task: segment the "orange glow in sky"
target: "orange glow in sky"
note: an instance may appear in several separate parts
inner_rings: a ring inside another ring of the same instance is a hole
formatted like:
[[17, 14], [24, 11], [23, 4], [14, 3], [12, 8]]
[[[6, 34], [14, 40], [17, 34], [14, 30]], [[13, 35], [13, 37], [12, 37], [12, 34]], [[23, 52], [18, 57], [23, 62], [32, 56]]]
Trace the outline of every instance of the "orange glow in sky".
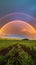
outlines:
[[33, 36], [35, 40], [36, 38], [36, 31], [33, 26], [32, 26], [28, 23], [24, 21], [19, 20], [16, 20], [12, 21], [6, 24], [1, 28], [0, 32], [0, 36], [10, 35], [14, 35], [14, 34], [18, 35], [27, 36], [29, 38], [33, 38]]

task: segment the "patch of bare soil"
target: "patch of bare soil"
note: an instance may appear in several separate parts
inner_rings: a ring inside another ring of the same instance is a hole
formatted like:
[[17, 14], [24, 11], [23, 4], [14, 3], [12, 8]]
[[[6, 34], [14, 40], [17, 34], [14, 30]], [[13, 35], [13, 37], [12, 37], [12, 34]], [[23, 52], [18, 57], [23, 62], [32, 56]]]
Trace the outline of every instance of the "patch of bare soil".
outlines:
[[35, 59], [36, 58], [36, 54], [33, 53], [30, 49], [25, 46], [21, 45], [21, 48], [30, 55], [31, 55], [31, 57]]
[[0, 55], [4, 55], [8, 53], [13, 47], [14, 46], [10, 46], [1, 50], [0, 51]]

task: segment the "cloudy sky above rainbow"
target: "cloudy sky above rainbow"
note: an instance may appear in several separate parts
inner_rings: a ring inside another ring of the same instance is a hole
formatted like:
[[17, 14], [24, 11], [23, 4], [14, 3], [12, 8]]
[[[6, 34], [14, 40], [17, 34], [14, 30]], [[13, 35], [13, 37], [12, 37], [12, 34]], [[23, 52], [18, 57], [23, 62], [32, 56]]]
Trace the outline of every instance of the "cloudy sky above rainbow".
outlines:
[[0, 37], [10, 37], [14, 38], [12, 37], [19, 38], [26, 38], [36, 40], [36, 0], [31, 0], [33, 1], [29, 0], [5, 0], [7, 1], [3, 0], [4, 1], [0, 0]]

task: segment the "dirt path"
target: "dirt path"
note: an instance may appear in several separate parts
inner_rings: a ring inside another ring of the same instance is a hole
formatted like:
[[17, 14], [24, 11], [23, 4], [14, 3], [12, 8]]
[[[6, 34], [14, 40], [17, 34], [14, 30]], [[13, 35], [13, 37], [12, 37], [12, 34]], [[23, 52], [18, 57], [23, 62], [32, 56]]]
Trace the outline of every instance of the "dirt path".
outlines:
[[[13, 48], [14, 46], [15, 51], [13, 50], [14, 52], [14, 56], [16, 61], [14, 63], [14, 65], [15, 65], [16, 62], [17, 60], [18, 54], [19, 56], [18, 51], [16, 52], [16, 48], [18, 50], [19, 47], [18, 48], [18, 44], [16, 44], [11, 46], [10, 46], [0, 51], [0, 55], [4, 55], [8, 53], [9, 51], [13, 49]], [[35, 54], [28, 48], [26, 46], [20, 45], [20, 49], [22, 49], [26, 52], [34, 59], [36, 59], [36, 54]], [[4, 59], [0, 64], [1, 65], [5, 65], [6, 62], [7, 64], [8, 59], [9, 61], [10, 56], [5, 57]], [[7, 61], [5, 61], [5, 60], [6, 60]]]
[[10, 51], [13, 47], [14, 46], [10, 46], [1, 50], [0, 51], [0, 55], [4, 55]]
[[[19, 55], [18, 55], [18, 51], [16, 52], [16, 50], [15, 49], [18, 49], [18, 45], [15, 45], [13, 46], [14, 49], [13, 51], [14, 52], [14, 54], [12, 58], [14, 57], [15, 58], [15, 62], [13, 63], [13, 65], [17, 65], [17, 62], [18, 62], [18, 65], [19, 65], [19, 61], [17, 60], [17, 58]], [[0, 65], [5, 65], [8, 61], [10, 59], [11, 56], [5, 56], [3, 61], [0, 62]], [[5, 51], [3, 50], [3, 52], [1, 54]], [[11, 46], [10, 47], [12, 48]], [[8, 51], [6, 52], [7, 53]], [[8, 48], [9, 48], [9, 47]], [[14, 50], [15, 50], [15, 51]], [[6, 60], [6, 61], [5, 61]]]
[[33, 53], [30, 49], [25, 46], [21, 45], [21, 48], [30, 55], [31, 55], [32, 58], [36, 59], [36, 54]]
[[[16, 47], [18, 50], [18, 44], [14, 44], [16, 45], [13, 45], [3, 49], [0, 51], [0, 55], [4, 55], [8, 53], [13, 47]], [[20, 49], [21, 48], [30, 55], [34, 58], [36, 58], [36, 54], [35, 54], [28, 48], [26, 46], [20, 45]]]

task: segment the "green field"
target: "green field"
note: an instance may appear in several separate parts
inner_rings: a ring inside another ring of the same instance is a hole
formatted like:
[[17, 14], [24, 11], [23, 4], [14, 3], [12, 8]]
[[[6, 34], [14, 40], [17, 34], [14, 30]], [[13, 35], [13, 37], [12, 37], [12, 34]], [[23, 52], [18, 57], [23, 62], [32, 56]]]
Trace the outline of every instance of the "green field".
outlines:
[[0, 40], [0, 65], [36, 65], [36, 40]]

